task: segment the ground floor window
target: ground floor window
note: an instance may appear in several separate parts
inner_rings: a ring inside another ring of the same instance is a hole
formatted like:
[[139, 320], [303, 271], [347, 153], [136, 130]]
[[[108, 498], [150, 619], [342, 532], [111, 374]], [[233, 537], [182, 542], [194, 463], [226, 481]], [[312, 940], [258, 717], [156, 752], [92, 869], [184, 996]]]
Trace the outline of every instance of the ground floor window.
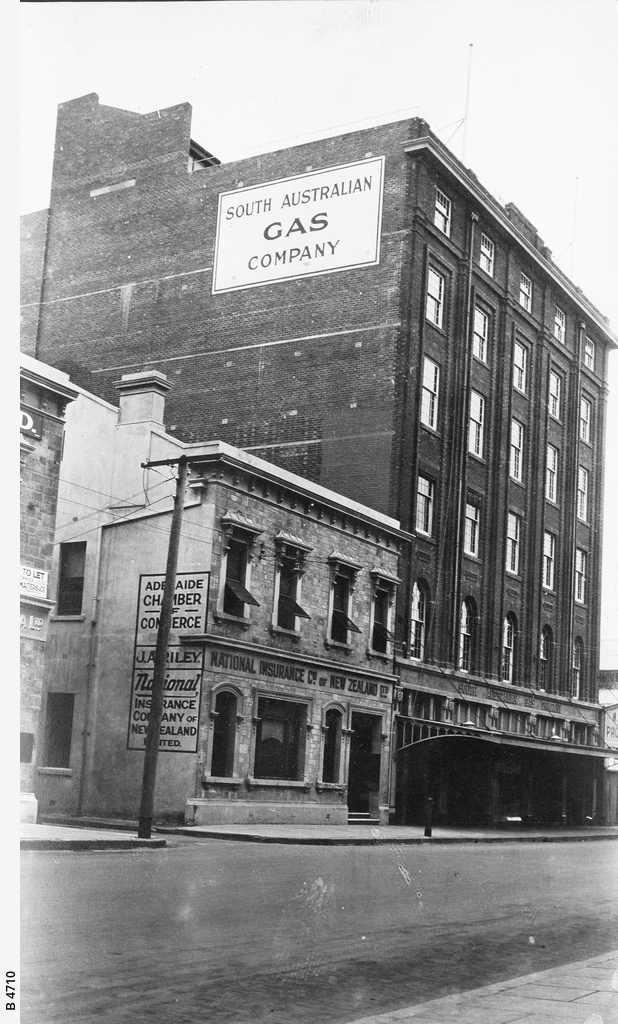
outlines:
[[231, 777], [234, 773], [234, 763], [237, 717], [237, 696], [231, 691], [220, 691], [216, 697], [214, 711], [213, 742], [211, 764], [211, 775], [218, 777]]
[[258, 719], [256, 733], [255, 765], [254, 774], [256, 778], [270, 778], [296, 780], [301, 778], [304, 770], [307, 707], [304, 703], [261, 697], [258, 701]]
[[74, 694], [66, 693], [48, 693], [43, 754], [43, 766], [49, 767], [69, 768], [74, 708]]
[[338, 709], [332, 708], [326, 711], [324, 729], [324, 745], [322, 779], [326, 783], [337, 783], [341, 781], [341, 746], [343, 715]]

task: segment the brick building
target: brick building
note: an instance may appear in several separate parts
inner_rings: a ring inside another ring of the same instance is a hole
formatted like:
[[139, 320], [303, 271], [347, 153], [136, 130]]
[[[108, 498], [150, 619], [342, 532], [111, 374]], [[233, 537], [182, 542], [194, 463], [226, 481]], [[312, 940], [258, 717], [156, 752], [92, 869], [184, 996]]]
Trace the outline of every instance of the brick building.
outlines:
[[[352, 812], [386, 824], [393, 809], [389, 807], [394, 677], [393, 631], [400, 551], [409, 539], [392, 519], [221, 442], [185, 446], [163, 431], [164, 396], [170, 385], [161, 374], [147, 372], [124, 376], [118, 383], [120, 410], [81, 390], [69, 416], [61, 479], [53, 581], [59, 599], [51, 625], [42, 711], [47, 741], [37, 757], [36, 784], [40, 815], [138, 816], [155, 647], [175, 485], [173, 465], [182, 454], [189, 460], [190, 476], [185, 500], [161, 734], [155, 812], [158, 818], [199, 822], [345, 823]], [[68, 577], [65, 567], [78, 564], [82, 570]], [[145, 474], [141, 467], [148, 458], [157, 465]]]
[[[432, 791], [444, 817], [533, 817], [585, 819], [598, 815], [598, 671], [602, 493], [607, 361], [616, 341], [606, 320], [554, 263], [536, 229], [512, 203], [502, 207], [418, 118], [363, 130], [224, 165], [190, 139], [190, 105], [140, 115], [103, 106], [91, 95], [60, 105], [50, 209], [24, 218], [24, 349], [67, 370], [78, 383], [109, 400], [118, 375], [148, 368], [163, 371], [175, 384], [168, 403], [168, 428], [187, 444], [211, 435], [395, 518], [414, 538], [402, 574], [396, 620], [404, 695], [399, 703], [400, 780], [407, 773], [418, 793], [401, 812], [417, 818], [419, 801]], [[551, 800], [534, 796], [534, 778], [555, 774]], [[474, 795], [474, 762], [487, 764], [481, 797]], [[447, 778], [467, 778], [467, 789], [449, 801]], [[421, 733], [436, 742], [420, 747]]]
[[40, 752], [39, 718], [50, 612], [54, 609], [50, 579], [52, 563], [65, 409], [78, 395], [66, 374], [27, 356], [22, 356], [20, 368], [20, 643], [21, 680], [20, 693], [20, 820], [36, 821], [37, 810], [34, 764]]

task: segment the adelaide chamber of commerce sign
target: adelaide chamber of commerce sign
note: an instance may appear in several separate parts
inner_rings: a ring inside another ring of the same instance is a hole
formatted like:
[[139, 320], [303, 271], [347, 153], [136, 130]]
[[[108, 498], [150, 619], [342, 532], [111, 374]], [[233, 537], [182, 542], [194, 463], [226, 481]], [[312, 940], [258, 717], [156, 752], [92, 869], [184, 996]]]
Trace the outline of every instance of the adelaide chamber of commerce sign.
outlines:
[[377, 157], [221, 193], [219, 199], [213, 282], [214, 294], [292, 279], [378, 264], [379, 260], [384, 168], [384, 157]]
[[[206, 571], [178, 572], [176, 579], [170, 634], [167, 650], [164, 683], [163, 714], [160, 730], [159, 751], [196, 753], [197, 747], [203, 668], [203, 650], [201, 645], [179, 644], [179, 634], [186, 636], [204, 634], [206, 626], [210, 574]], [[144, 750], [152, 693], [156, 643], [165, 579], [163, 574], [140, 575], [127, 746], [129, 750]]]

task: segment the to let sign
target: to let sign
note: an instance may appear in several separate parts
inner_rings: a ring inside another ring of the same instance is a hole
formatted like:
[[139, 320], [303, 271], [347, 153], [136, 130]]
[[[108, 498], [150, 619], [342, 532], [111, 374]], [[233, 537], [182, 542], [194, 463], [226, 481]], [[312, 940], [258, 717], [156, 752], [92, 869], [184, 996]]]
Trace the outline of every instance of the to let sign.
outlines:
[[28, 566], [20, 565], [20, 594], [47, 599], [48, 576], [48, 572]]
[[219, 202], [213, 280], [213, 294], [236, 290], [308, 276], [312, 276], [379, 264], [384, 168], [384, 157], [377, 157], [276, 180], [219, 194]]

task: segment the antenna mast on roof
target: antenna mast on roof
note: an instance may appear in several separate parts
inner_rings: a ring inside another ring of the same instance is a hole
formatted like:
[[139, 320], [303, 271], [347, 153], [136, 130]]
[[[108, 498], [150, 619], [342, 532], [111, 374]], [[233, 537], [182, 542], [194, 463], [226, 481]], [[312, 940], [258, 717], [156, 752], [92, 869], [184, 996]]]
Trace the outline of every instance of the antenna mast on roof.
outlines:
[[465, 162], [466, 144], [466, 137], [468, 114], [470, 84], [471, 74], [472, 54], [473, 44], [469, 44], [469, 59], [465, 107], [463, 140], [462, 149], [462, 162]]

